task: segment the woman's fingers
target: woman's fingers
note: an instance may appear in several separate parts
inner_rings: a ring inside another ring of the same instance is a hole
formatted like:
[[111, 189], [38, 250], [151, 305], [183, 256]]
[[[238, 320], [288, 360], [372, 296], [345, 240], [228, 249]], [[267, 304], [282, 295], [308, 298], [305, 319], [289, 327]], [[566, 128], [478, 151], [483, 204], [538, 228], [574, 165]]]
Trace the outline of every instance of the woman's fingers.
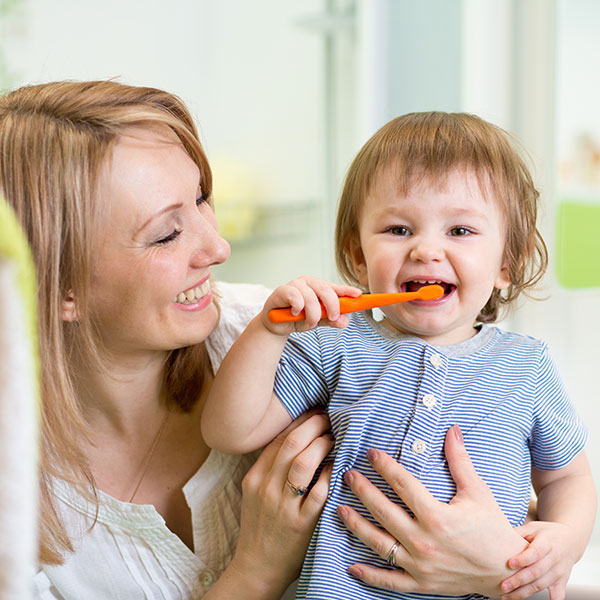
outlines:
[[[377, 472], [387, 481], [399, 498], [403, 501], [418, 520], [432, 513], [439, 506], [439, 502], [434, 498], [424, 485], [411, 474], [399, 463], [383, 451], [371, 449], [367, 453], [367, 457]], [[372, 515], [387, 529], [389, 525]]]
[[402, 544], [386, 531], [380, 529], [349, 506], [342, 505], [337, 507], [337, 512], [347, 528], [358, 538], [378, 555], [385, 559], [389, 557], [390, 550], [397, 544], [395, 552], [395, 566], [402, 568], [408, 568], [412, 563], [412, 559]]
[[374, 587], [381, 588], [393, 591], [406, 592], [424, 591], [409, 573], [399, 569], [394, 570], [378, 568], [363, 564], [357, 564], [349, 567], [348, 572], [365, 583]]
[[327, 499], [333, 466], [332, 462], [325, 464], [325, 465], [316, 482], [310, 489], [302, 502], [301, 513], [308, 518], [316, 521], [320, 515]]
[[325, 433], [314, 440], [292, 460], [285, 479], [297, 488], [307, 488], [312, 481], [315, 471], [324, 459], [329, 454], [334, 442], [333, 437], [330, 433]]
[[[310, 416], [299, 425], [290, 431], [286, 430], [275, 439], [269, 446], [273, 445], [276, 450], [272, 464], [273, 476], [281, 478], [284, 483], [289, 477], [291, 469], [293, 471], [292, 476], [298, 476], [300, 480], [291, 483], [305, 485], [311, 480], [314, 473], [333, 445], [333, 440], [331, 436], [321, 437], [329, 432], [330, 425], [328, 417], [322, 413], [315, 413]], [[312, 444], [317, 441], [316, 445]]]
[[449, 469], [452, 477], [456, 484], [458, 496], [462, 492], [481, 490], [486, 490], [486, 493], [492, 494], [488, 488], [478, 475], [468, 454], [464, 445], [462, 433], [458, 425], [454, 425], [448, 429], [445, 439], [444, 449]]
[[[315, 439], [329, 430], [329, 421], [326, 415], [318, 409], [311, 409], [298, 417], [272, 441], [265, 447], [255, 463], [248, 472], [245, 479], [247, 486], [252, 486], [254, 482], [259, 483], [275, 467], [276, 475], [280, 478], [288, 472], [290, 464], [295, 456]], [[290, 447], [289, 434], [302, 427], [303, 429], [291, 444], [297, 444], [299, 448], [296, 452]], [[304, 424], [311, 419], [313, 420], [307, 425]]]
[[408, 541], [415, 530], [415, 525], [413, 520], [402, 507], [391, 502], [383, 493], [361, 474], [351, 469], [344, 474], [344, 479], [354, 494], [382, 527], [403, 544]]

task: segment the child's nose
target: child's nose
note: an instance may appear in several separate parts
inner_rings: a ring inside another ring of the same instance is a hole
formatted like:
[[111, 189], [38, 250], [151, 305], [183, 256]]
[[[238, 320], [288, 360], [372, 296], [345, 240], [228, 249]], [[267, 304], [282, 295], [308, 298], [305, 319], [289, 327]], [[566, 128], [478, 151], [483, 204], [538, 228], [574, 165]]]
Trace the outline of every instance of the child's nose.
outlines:
[[445, 254], [441, 245], [430, 239], [421, 239], [415, 241], [414, 247], [411, 251], [410, 256], [411, 260], [418, 262], [431, 262], [443, 260]]

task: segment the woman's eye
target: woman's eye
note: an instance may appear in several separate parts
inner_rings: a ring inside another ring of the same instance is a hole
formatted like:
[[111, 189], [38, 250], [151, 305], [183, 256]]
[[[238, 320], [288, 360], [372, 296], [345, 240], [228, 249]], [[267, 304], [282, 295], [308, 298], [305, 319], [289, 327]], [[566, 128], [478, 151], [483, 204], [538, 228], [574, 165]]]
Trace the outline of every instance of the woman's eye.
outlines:
[[157, 245], [165, 245], [176, 239], [181, 233], [181, 230], [178, 230], [176, 228], [173, 232], [165, 237], [155, 241], [154, 244]]
[[201, 194], [196, 200], [196, 204], [198, 207], [207, 202], [209, 198], [209, 194], [205, 193]]
[[410, 231], [406, 227], [402, 226], [393, 226], [388, 229], [388, 230], [392, 235], [397, 236], [406, 236], [410, 235]]
[[472, 230], [467, 227], [461, 226], [457, 226], [459, 227], [453, 227], [450, 231], [450, 235], [452, 236], [461, 237], [466, 236], [472, 233], [473, 233]]

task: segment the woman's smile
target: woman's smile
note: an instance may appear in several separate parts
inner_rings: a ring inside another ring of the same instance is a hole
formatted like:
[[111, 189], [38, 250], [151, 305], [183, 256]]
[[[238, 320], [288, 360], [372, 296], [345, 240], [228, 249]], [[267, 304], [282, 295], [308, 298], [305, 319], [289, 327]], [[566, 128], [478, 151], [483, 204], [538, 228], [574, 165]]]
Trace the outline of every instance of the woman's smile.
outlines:
[[201, 283], [178, 294], [172, 301], [176, 306], [178, 308], [185, 311], [191, 311], [202, 310], [212, 302], [212, 295], [209, 278], [207, 278]]

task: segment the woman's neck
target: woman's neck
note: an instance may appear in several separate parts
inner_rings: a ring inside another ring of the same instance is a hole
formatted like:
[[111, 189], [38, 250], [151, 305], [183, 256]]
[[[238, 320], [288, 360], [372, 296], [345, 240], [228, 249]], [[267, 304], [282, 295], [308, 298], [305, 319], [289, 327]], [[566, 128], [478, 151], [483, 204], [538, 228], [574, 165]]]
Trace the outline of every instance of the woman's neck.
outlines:
[[164, 369], [167, 353], [159, 352], [149, 355], [134, 357], [111, 357], [105, 360], [104, 370], [80, 370], [81, 375], [78, 380], [78, 393], [86, 418], [91, 429], [97, 431], [111, 430], [116, 434], [127, 434], [139, 430], [140, 423], [151, 421], [153, 414], [164, 413], [165, 407], [162, 401]]

